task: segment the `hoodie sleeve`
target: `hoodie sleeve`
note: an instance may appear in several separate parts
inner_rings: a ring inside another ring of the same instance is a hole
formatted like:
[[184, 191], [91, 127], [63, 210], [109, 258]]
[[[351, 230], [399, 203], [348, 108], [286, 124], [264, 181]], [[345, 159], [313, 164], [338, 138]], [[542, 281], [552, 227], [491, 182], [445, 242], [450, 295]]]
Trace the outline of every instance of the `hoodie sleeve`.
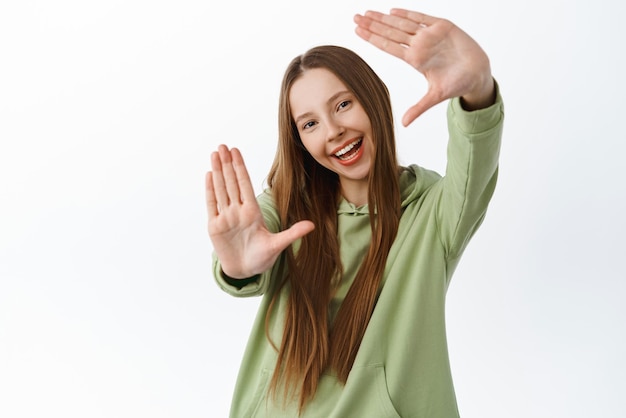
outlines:
[[[230, 278], [223, 273], [220, 262], [214, 251], [212, 257], [212, 265], [213, 275], [219, 287], [225, 292], [236, 297], [246, 297], [259, 296], [265, 294], [275, 275], [281, 257], [272, 269], [250, 278], [240, 279], [234, 279]], [[267, 190], [257, 197], [267, 228], [272, 232], [278, 232], [280, 224], [279, 217], [272, 198]]]
[[437, 210], [438, 230], [449, 260], [456, 258], [461, 254], [485, 216], [488, 204], [494, 192], [498, 173], [498, 164], [504, 116], [503, 101], [496, 83], [497, 94], [495, 103], [490, 107], [474, 111], [467, 111], [462, 108], [459, 97], [451, 100], [447, 109], [449, 137], [447, 153], [447, 163], [445, 175], [440, 183], [440, 192]]

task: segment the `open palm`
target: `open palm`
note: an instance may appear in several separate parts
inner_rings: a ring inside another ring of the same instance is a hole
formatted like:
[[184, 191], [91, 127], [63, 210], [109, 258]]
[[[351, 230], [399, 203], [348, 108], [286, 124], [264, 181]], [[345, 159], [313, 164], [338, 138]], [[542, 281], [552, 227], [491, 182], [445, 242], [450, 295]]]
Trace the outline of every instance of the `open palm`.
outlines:
[[247, 170], [240, 152], [236, 149], [229, 150], [225, 145], [220, 145], [211, 157], [212, 171], [206, 174], [206, 198], [208, 217], [208, 231], [215, 251], [225, 274], [233, 278], [242, 278], [251, 277], [269, 269], [283, 250], [289, 245], [312, 230], [315, 226], [309, 221], [302, 221], [279, 233], [272, 233], [266, 228]]
[[408, 125], [426, 110], [447, 99], [455, 97], [462, 97], [468, 111], [490, 105], [493, 99], [494, 86], [488, 57], [479, 45], [468, 35], [450, 21], [403, 9], [392, 9], [390, 14], [369, 11], [362, 15], [355, 15], [356, 31], [359, 36], [380, 49], [405, 61], [424, 75], [428, 82], [428, 91], [421, 100], [407, 111], [403, 118], [403, 125]]

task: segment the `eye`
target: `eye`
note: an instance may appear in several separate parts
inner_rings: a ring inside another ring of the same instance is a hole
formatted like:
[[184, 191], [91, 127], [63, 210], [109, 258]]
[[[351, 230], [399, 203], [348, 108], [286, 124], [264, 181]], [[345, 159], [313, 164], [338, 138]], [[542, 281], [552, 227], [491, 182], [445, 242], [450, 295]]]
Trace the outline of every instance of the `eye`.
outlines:
[[349, 107], [352, 102], [349, 100], [344, 100], [346, 101], [342, 101], [338, 106], [337, 110], [341, 110], [346, 108]]
[[305, 130], [309, 129], [315, 126], [316, 122], [314, 121], [308, 121], [303, 125], [302, 129]]

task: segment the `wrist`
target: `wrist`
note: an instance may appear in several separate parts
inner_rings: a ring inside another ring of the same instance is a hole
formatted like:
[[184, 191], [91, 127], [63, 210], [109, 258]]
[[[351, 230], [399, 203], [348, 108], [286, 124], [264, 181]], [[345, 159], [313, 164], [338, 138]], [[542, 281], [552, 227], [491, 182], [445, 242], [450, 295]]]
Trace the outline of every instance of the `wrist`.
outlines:
[[496, 92], [495, 81], [489, 72], [488, 78], [487, 76], [483, 77], [485, 81], [478, 83], [476, 88], [470, 92], [461, 96], [460, 99], [461, 105], [465, 111], [472, 111], [486, 108], [494, 104], [496, 99]]
[[241, 289], [248, 284], [253, 283], [258, 281], [261, 275], [260, 274], [249, 277], [243, 278], [237, 278], [231, 277], [226, 274], [221, 269], [221, 274], [224, 281], [232, 286], [237, 287]]

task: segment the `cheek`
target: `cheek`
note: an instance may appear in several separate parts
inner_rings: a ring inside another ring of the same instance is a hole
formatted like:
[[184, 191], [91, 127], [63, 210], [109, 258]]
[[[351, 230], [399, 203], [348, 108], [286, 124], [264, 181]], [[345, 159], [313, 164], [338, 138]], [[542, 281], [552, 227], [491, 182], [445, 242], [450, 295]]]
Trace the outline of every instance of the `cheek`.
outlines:
[[315, 140], [314, 136], [308, 135], [306, 139], [301, 139], [302, 143], [307, 151], [314, 157], [316, 157], [319, 153], [323, 151], [323, 147], [320, 146], [320, 142]]
[[312, 158], [320, 165], [328, 169], [332, 170], [331, 164], [327, 158], [326, 150], [324, 145], [324, 141], [317, 141], [307, 137], [307, 140], [303, 140], [302, 143]]
[[303, 146], [309, 153], [310, 154], [312, 154], [312, 152], [309, 141], [303, 140], [301, 140], [301, 142]]

